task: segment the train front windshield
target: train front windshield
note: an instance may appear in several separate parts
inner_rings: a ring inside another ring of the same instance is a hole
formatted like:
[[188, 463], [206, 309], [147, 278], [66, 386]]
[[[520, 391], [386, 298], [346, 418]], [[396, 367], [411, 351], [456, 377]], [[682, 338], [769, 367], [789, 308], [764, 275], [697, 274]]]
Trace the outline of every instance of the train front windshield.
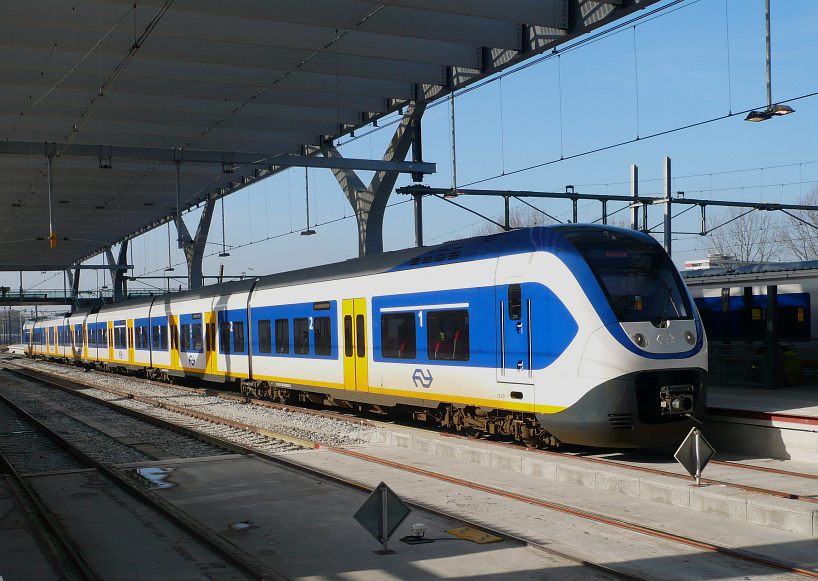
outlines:
[[587, 262], [601, 286], [614, 313], [620, 322], [650, 321], [657, 325], [665, 321], [692, 318], [692, 310], [680, 276], [669, 257], [659, 245], [638, 241], [618, 232], [597, 230], [594, 235], [568, 236]]

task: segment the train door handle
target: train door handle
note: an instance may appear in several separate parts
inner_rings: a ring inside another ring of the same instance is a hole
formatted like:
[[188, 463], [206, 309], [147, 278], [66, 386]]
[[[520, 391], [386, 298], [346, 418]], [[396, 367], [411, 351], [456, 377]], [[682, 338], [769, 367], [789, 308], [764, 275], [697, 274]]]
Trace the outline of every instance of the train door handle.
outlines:
[[517, 363], [517, 369], [522, 372], [524, 364], [522, 360], [519, 360]]
[[518, 334], [522, 334], [523, 330], [523, 325], [522, 321], [521, 321], [517, 323], [516, 327]]

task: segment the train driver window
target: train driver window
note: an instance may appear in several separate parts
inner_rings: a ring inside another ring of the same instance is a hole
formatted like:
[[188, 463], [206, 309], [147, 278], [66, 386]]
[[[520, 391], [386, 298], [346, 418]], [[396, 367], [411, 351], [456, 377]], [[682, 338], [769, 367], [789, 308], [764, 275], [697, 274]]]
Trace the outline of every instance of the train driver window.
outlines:
[[296, 318], [293, 320], [294, 338], [293, 352], [296, 354], [310, 354], [310, 348], [309, 323], [309, 318]]
[[260, 320], [258, 324], [259, 350], [260, 353], [271, 353], [272, 349], [271, 332], [271, 325], [270, 320]]
[[192, 351], [203, 352], [203, 344], [202, 323], [191, 323], [192, 345]]
[[417, 317], [413, 311], [409, 313], [382, 313], [381, 318], [381, 341], [382, 357], [387, 358], [415, 359], [416, 355], [416, 328], [415, 321]]
[[244, 352], [245, 337], [244, 332], [244, 321], [237, 321], [233, 323], [233, 349], [235, 353], [240, 353]]
[[470, 355], [469, 334], [469, 315], [466, 309], [458, 310], [430, 311], [427, 315], [427, 352], [429, 359], [467, 361]]
[[230, 353], [230, 322], [221, 322], [219, 325], [219, 341], [220, 351], [223, 353]]
[[513, 284], [508, 286], [508, 316], [509, 320], [520, 320], [522, 315], [522, 303], [521, 286], [518, 284]]
[[275, 319], [275, 331], [276, 353], [281, 354], [289, 354], [290, 350], [289, 341], [289, 319]]
[[316, 355], [331, 355], [332, 351], [331, 322], [330, 317], [314, 317], [314, 330], [315, 352]]

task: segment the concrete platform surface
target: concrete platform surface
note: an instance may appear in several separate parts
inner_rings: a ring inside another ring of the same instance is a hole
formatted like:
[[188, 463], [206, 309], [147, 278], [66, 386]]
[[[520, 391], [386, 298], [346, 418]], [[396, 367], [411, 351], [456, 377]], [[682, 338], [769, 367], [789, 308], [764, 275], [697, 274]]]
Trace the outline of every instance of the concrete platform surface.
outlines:
[[[425, 512], [412, 513], [389, 544], [397, 555], [375, 555], [379, 545], [352, 517], [367, 495], [311, 476], [306, 476], [259, 458], [221, 458], [211, 461], [187, 460], [149, 463], [173, 470], [167, 480], [175, 485], [155, 492], [291, 579], [314, 581], [341, 579], [405, 580], [424, 579], [552, 579], [593, 578], [598, 575], [565, 560], [508, 542], [483, 546], [449, 537], [444, 531], [457, 525]], [[593, 560], [642, 577], [673, 580], [734, 579], [764, 575], [764, 579], [794, 579], [798, 576], [696, 548], [589, 520], [325, 450], [291, 455], [287, 459], [373, 488], [384, 480], [400, 497], [580, 558]], [[459, 477], [554, 501], [569, 503], [659, 527], [702, 537], [818, 570], [818, 542], [813, 538], [711, 516], [521, 474], [510, 478], [508, 473], [448, 457], [421, 453], [410, 449], [373, 445], [357, 449], [362, 452], [384, 455]], [[441, 539], [432, 544], [409, 546], [398, 541], [414, 522], [429, 526], [428, 538]]]
[[708, 408], [721, 408], [786, 414], [816, 418], [818, 419], [818, 385], [803, 385], [774, 390], [769, 390], [760, 388], [740, 387], [712, 386], [708, 388]]
[[[30, 477], [29, 481], [104, 579], [123, 581], [143, 581], [147, 579], [171, 579], [181, 581], [246, 581], [246, 577], [236, 571], [224, 560], [152, 509], [139, 502], [94, 470], [61, 474], [53, 474]], [[17, 579], [29, 581], [38, 578], [28, 575]], [[15, 578], [4, 576], [4, 581], [10, 581]]]
[[772, 391], [758, 388], [724, 387], [716, 386], [708, 390], [708, 407], [710, 411], [705, 418], [705, 426], [709, 429], [708, 438], [717, 449], [735, 453], [776, 459], [793, 460], [818, 464], [818, 386], [808, 385]]
[[[448, 579], [524, 580], [540, 578], [578, 580], [610, 578], [569, 560], [507, 541], [491, 544], [477, 544], [444, 532], [461, 525], [457, 522], [418, 512], [412, 513], [395, 534], [388, 547], [396, 554], [379, 555], [374, 552], [382, 547], [352, 516], [366, 498], [366, 494], [290, 470], [256, 458], [219, 457], [213, 461], [185, 460], [150, 463], [173, 471], [166, 480], [174, 486], [154, 491], [164, 498], [291, 579], [316, 581], [342, 579], [376, 581]], [[404, 544], [397, 539], [411, 534], [410, 526], [421, 522], [428, 527], [427, 538], [436, 539], [434, 543], [415, 545]], [[287, 456], [291, 459], [313, 456], [321, 458], [336, 457], [330, 451]]]
[[[715, 485], [699, 487], [691, 486], [693, 479], [654, 474], [624, 466], [596, 463], [569, 456], [543, 453], [514, 446], [499, 446], [490, 442], [454, 437], [429, 431], [391, 426], [380, 426], [373, 440], [386, 446], [377, 454], [387, 458], [391, 447], [411, 449], [416, 452], [471, 463], [500, 472], [532, 475], [538, 478], [658, 503], [766, 526], [810, 536], [818, 536], [818, 503], [784, 498]], [[712, 464], [705, 469], [705, 478], [795, 494], [818, 499], [818, 480]], [[684, 470], [674, 459], [627, 452], [611, 452], [609, 456], [639, 462], [644, 468], [653, 468], [684, 475]], [[421, 466], [435, 460], [418, 458]]]

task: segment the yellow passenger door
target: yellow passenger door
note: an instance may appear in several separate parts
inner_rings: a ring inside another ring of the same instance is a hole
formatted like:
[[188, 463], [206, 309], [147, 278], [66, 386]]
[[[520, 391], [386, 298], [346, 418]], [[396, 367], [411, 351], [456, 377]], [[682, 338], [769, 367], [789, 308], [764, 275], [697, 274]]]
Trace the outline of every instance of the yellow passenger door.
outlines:
[[369, 392], [368, 377], [367, 347], [366, 298], [344, 299], [342, 303], [343, 329], [344, 384], [345, 390]]

